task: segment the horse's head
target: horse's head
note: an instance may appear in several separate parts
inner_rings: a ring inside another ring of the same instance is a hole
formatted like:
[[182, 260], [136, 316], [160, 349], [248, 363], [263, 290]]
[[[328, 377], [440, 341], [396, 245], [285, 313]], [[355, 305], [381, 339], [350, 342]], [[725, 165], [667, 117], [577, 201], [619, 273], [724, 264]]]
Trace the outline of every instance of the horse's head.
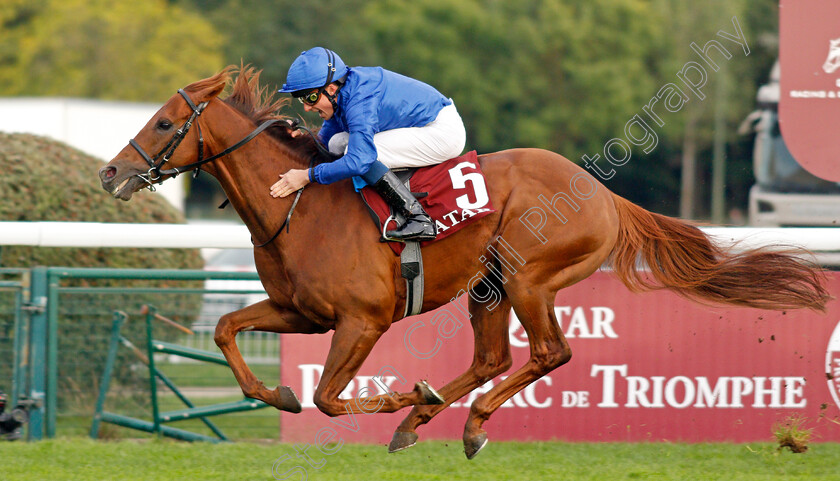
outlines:
[[[203, 146], [203, 138], [199, 121], [201, 113], [223, 90], [229, 77], [229, 69], [225, 69], [214, 76], [192, 84], [172, 96], [133, 139], [104, 167], [98, 171], [102, 187], [115, 197], [126, 201], [130, 199], [134, 192], [162, 181], [183, 171], [183, 167], [195, 162], [202, 156]], [[179, 149], [182, 142], [186, 145]]]

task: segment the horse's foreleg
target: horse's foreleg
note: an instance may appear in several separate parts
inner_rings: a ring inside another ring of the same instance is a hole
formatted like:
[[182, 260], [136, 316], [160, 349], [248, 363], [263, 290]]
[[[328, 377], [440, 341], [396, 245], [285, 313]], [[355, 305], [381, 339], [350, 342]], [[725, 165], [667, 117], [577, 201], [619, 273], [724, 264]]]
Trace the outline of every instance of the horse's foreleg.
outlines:
[[440, 404], [445, 401], [425, 382], [417, 383], [413, 391], [406, 393], [393, 393], [357, 398], [348, 400], [339, 398], [340, 394], [356, 374], [376, 342], [384, 332], [386, 328], [378, 328], [359, 320], [345, 320], [336, 327], [321, 379], [315, 392], [313, 401], [320, 410], [330, 416], [355, 413], [393, 412], [407, 406], [421, 404]]
[[245, 362], [235, 341], [235, 337], [238, 332], [251, 330], [284, 333], [325, 333], [327, 329], [303, 317], [299, 314], [282, 308], [270, 300], [267, 299], [237, 311], [222, 316], [216, 328], [214, 339], [227, 361], [245, 396], [263, 401], [281, 410], [300, 413], [301, 405], [293, 391], [288, 386], [279, 386], [273, 390], [268, 390], [264, 385], [253, 373]]
[[472, 403], [463, 438], [466, 456], [471, 459], [487, 444], [487, 435], [481, 426], [497, 408], [522, 389], [566, 362], [571, 358], [571, 350], [555, 318], [553, 307], [553, 298], [539, 298], [517, 299], [511, 294], [511, 301], [518, 317], [529, 338], [531, 356], [526, 364]]
[[469, 299], [469, 310], [472, 315], [471, 321], [474, 337], [474, 359], [468, 370], [439, 390], [446, 401], [444, 405], [424, 406], [415, 406], [398, 427], [389, 445], [389, 452], [395, 452], [413, 446], [417, 439], [416, 428], [427, 423], [436, 415], [453, 402], [461, 398], [486, 382], [509, 369], [512, 363], [508, 333], [508, 320], [511, 306], [506, 297], [491, 311], [483, 304]]

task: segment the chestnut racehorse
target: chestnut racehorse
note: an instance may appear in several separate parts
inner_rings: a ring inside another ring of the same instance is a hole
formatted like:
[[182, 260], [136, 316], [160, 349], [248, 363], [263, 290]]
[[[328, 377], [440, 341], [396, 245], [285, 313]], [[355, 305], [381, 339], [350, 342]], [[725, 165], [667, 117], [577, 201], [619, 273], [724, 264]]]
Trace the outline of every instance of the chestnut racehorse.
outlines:
[[[228, 67], [214, 76], [189, 85], [166, 102], [129, 144], [99, 172], [103, 188], [117, 198], [128, 201], [134, 192], [185, 170], [199, 168], [216, 177], [252, 235], [257, 269], [269, 299], [221, 317], [214, 335], [245, 395], [295, 413], [301, 406], [289, 387], [268, 390], [246, 365], [235, 343], [236, 333], [249, 330], [308, 334], [335, 331], [313, 402], [331, 417], [378, 405], [383, 413], [414, 406], [396, 430], [389, 451], [402, 449], [416, 442], [415, 428], [429, 421], [446, 406], [512, 367], [507, 322], [512, 307], [529, 337], [530, 360], [471, 404], [463, 436], [466, 454], [471, 459], [488, 441], [482, 425], [509, 397], [571, 359], [571, 351], [552, 309], [557, 291], [585, 279], [607, 262], [622, 282], [635, 291], [667, 288], [695, 301], [772, 309], [807, 308], [823, 311], [828, 298], [820, 269], [790, 250], [759, 249], [736, 253], [715, 245], [701, 230], [684, 222], [647, 211], [614, 194], [578, 166], [558, 154], [538, 149], [514, 149], [478, 157], [496, 211], [447, 238], [423, 248], [426, 288], [422, 311], [433, 310], [469, 290], [468, 306], [474, 333], [474, 357], [471, 366], [437, 392], [420, 382], [412, 392], [384, 394], [354, 401], [338, 398], [384, 332], [403, 316], [406, 291], [398, 259], [387, 245], [379, 242], [379, 235], [350, 180], [328, 185], [311, 184], [296, 198], [271, 198], [268, 188], [281, 172], [328, 160], [309, 136], [290, 137], [292, 125], [277, 113], [289, 100], [275, 101], [259, 83], [259, 73], [243, 66], [233, 82], [234, 67]], [[489, 310], [483, 303], [491, 289], [501, 294], [498, 306]], [[296, 201], [291, 232], [277, 234]], [[275, 122], [259, 135], [249, 135], [266, 120]], [[232, 82], [232, 92], [223, 100], [218, 95]], [[502, 255], [484, 257], [488, 250]]]

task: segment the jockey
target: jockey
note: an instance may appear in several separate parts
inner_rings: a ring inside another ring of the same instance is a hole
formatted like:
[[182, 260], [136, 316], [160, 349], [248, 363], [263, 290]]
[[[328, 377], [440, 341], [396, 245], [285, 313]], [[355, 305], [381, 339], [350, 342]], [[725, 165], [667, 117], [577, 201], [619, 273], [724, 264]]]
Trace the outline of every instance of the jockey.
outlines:
[[[280, 175], [280, 180], [270, 187], [272, 197], [285, 197], [311, 182], [327, 184], [352, 177], [357, 190], [369, 184], [392, 207], [406, 218], [405, 222], [384, 234], [389, 240], [418, 241], [434, 239], [437, 232], [435, 224], [412, 194], [390, 169], [435, 165], [460, 155], [466, 140], [465, 128], [452, 100], [444, 96], [427, 84], [378, 67], [347, 67], [335, 53], [321, 46], [302, 52], [290, 67], [285, 84], [279, 92], [290, 93], [302, 102], [306, 112], [316, 111], [324, 122], [317, 136], [332, 153], [342, 156], [333, 162], [320, 164], [311, 169], [293, 169]], [[301, 131], [293, 131], [293, 136], [301, 135]]]

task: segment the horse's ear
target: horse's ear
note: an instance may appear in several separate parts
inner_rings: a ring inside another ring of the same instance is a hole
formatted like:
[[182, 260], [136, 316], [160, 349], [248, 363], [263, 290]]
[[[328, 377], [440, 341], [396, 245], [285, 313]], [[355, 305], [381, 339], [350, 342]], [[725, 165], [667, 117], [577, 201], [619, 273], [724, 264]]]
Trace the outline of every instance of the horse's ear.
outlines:
[[207, 87], [200, 90], [195, 94], [193, 98], [194, 102], [199, 103], [212, 100], [214, 98], [220, 95], [226, 85], [225, 81], [220, 83], [213, 85]]
[[235, 67], [231, 65], [223, 69], [211, 77], [193, 83], [183, 89], [189, 93], [194, 102], [199, 103], [211, 100], [219, 95], [223, 91], [226, 86], [231, 74]]

